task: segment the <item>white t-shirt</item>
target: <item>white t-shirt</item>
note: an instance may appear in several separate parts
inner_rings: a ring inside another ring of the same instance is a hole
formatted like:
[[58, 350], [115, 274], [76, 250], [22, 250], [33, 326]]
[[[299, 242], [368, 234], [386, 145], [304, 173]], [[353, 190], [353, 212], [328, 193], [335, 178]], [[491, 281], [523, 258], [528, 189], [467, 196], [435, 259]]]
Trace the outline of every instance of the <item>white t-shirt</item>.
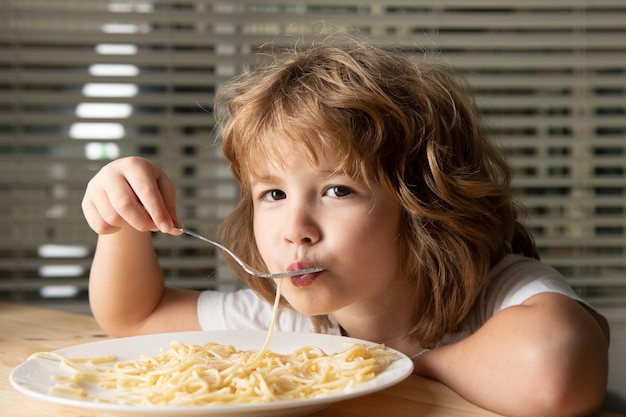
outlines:
[[[546, 292], [556, 292], [580, 301], [578, 297], [562, 276], [554, 269], [536, 260], [518, 255], [509, 254], [493, 267], [489, 274], [489, 284], [479, 298], [466, 327], [462, 332], [446, 335], [439, 345], [444, 345], [461, 340], [474, 332], [491, 317], [503, 309], [520, 304], [534, 295]], [[267, 330], [271, 319], [273, 306], [259, 297], [250, 289], [232, 292], [202, 291], [198, 303], [198, 316], [202, 330]], [[308, 316], [289, 310], [280, 310], [275, 327], [275, 331], [313, 332], [313, 328]], [[340, 335], [340, 329], [336, 323], [326, 333]]]

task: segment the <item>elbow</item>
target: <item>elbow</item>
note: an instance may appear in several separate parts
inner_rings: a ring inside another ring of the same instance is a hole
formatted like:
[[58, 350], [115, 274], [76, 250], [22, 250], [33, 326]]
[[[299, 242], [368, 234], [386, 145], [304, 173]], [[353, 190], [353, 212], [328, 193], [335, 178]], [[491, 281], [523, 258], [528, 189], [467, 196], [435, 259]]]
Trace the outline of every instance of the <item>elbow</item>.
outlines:
[[131, 331], [128, 322], [124, 323], [123, 321], [112, 319], [110, 317], [106, 317], [101, 314], [93, 313], [94, 317], [96, 321], [100, 327], [108, 336], [116, 338], [132, 336], [136, 335], [136, 332]]
[[606, 383], [583, 383], [571, 381], [562, 381], [557, 383], [537, 384], [536, 395], [532, 401], [531, 408], [535, 410], [533, 416], [556, 417], [586, 417], [594, 415], [599, 409], [603, 402], [606, 390]]
[[[533, 382], [529, 397], [538, 411], [533, 416], [560, 417], [580, 417], [591, 416], [600, 409], [605, 397], [608, 381], [608, 346], [609, 340], [607, 334], [593, 317], [580, 308], [570, 308], [567, 313], [575, 318], [569, 318], [569, 325], [561, 325], [553, 327], [549, 331], [544, 333], [542, 338], [527, 345], [526, 357], [532, 377], [528, 380]], [[544, 337], [547, 333], [551, 337]]]
[[137, 336], [147, 334], [149, 333], [145, 331], [139, 326], [131, 326], [127, 323], [114, 324], [106, 322], [100, 321], [96, 319], [99, 325], [106, 334], [111, 337], [115, 338], [119, 338]]
[[134, 317], [128, 313], [114, 311], [104, 308], [98, 308], [98, 305], [94, 303], [91, 308], [92, 315], [100, 327], [108, 336], [117, 338], [135, 336], [146, 333], [141, 329], [146, 320]]
[[533, 387], [530, 407], [535, 410], [533, 416], [558, 417], [584, 417], [593, 415], [600, 409], [605, 396], [608, 379], [608, 356], [605, 351], [599, 351], [584, 358], [580, 358], [576, 361], [555, 361], [553, 355], [550, 364], [544, 360], [538, 367], [536, 382]]

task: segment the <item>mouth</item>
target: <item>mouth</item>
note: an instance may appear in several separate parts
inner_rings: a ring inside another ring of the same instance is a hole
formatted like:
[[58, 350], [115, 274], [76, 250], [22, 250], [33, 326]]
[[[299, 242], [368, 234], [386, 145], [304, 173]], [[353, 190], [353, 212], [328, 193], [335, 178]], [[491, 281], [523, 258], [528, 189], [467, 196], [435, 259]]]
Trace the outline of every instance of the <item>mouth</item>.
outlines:
[[[292, 284], [293, 285], [298, 288], [303, 288], [312, 285], [317, 278], [321, 272], [314, 273], [310, 273], [302, 275], [297, 275], [289, 278]], [[313, 268], [316, 266], [305, 262], [293, 262], [287, 267], [287, 271], [301, 269]]]
[[312, 274], [308, 274], [290, 277], [290, 280], [292, 284], [296, 287], [301, 288], [307, 287], [313, 284], [317, 277], [319, 273], [314, 273]]

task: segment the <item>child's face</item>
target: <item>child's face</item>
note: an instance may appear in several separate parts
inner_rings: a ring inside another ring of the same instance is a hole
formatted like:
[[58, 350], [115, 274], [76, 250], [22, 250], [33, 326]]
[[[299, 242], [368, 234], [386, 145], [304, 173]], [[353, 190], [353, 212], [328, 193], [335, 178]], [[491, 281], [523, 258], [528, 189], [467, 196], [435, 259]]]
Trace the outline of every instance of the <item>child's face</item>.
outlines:
[[382, 189], [372, 190], [341, 172], [335, 172], [339, 161], [333, 156], [323, 153], [319, 166], [311, 166], [305, 155], [285, 144], [283, 153], [284, 167], [270, 160], [263, 162], [264, 178], [252, 181], [251, 187], [254, 204], [254, 230], [258, 248], [270, 272], [318, 266], [325, 270], [316, 274], [284, 279], [282, 290], [285, 297], [296, 310], [311, 315], [334, 313], [346, 308], [353, 312], [380, 306], [382, 300], [395, 298], [394, 291], [406, 292], [407, 288], [399, 283], [398, 271], [399, 267], [397, 241], [401, 212], [399, 204]]

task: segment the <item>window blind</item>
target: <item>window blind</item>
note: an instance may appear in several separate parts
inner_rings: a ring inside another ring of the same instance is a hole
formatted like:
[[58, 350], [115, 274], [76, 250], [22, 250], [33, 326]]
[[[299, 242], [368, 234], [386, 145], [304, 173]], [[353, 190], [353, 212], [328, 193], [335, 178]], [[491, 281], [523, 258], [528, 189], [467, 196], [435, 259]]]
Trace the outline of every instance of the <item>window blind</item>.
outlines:
[[[79, 206], [86, 183], [105, 162], [124, 155], [141, 155], [153, 159], [169, 173], [178, 188], [180, 219], [203, 234], [212, 235], [237, 200], [238, 191], [222, 158], [212, 114], [212, 99], [220, 83], [245, 69], [265, 43], [307, 38], [320, 31], [354, 30], [381, 44], [444, 61], [460, 70], [474, 90], [490, 134], [500, 143], [515, 169], [515, 192], [528, 209], [527, 224], [531, 227], [544, 261], [562, 272], [579, 294], [614, 320], [626, 321], [626, 175], [626, 3], [620, 0], [531, 0], [523, 2], [484, 0], [307, 1], [197, 0], [7, 0], [0, 5], [0, 299], [51, 305], [86, 311], [87, 276], [96, 238], [83, 219]], [[194, 239], [157, 235], [153, 238], [170, 286], [232, 290], [238, 286], [216, 252]]]

